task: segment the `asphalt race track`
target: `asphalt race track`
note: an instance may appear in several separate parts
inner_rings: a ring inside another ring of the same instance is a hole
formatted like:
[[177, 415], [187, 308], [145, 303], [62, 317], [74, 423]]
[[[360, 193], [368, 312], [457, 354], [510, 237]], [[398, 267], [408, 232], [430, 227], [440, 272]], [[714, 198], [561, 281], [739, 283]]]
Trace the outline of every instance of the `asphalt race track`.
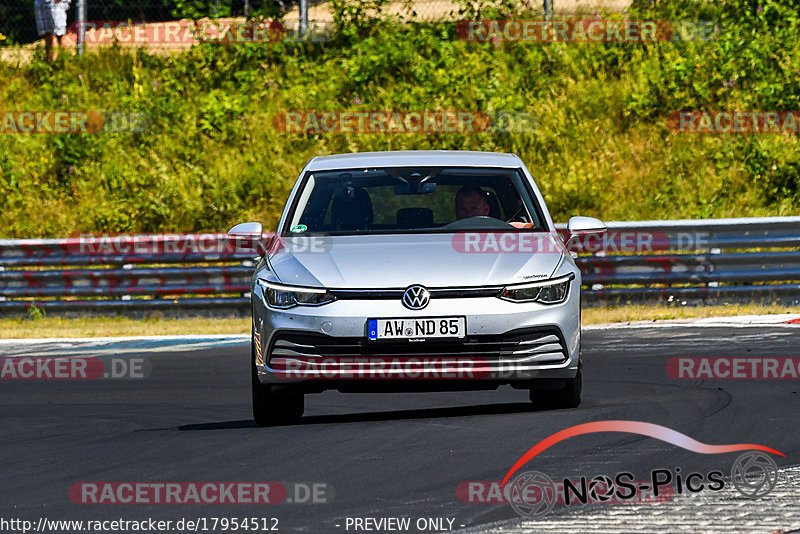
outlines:
[[[121, 343], [0, 345], [0, 356], [32, 354], [142, 358], [150, 375], [143, 379], [95, 380], [0, 380], [0, 518], [71, 520], [239, 518], [277, 518], [279, 532], [388, 532], [393, 530], [355, 528], [354, 518], [410, 517], [413, 532], [418, 519], [441, 518], [452, 521], [452, 530], [543, 532], [534, 520], [522, 521], [508, 503], [465, 503], [456, 498], [456, 488], [464, 481], [498, 481], [533, 444], [567, 427], [592, 421], [620, 419], [653, 423], [674, 429], [708, 445], [751, 443], [769, 446], [787, 455], [773, 458], [782, 470], [776, 491], [755, 504], [757, 512], [721, 514], [724, 498], [748, 507], [747, 499], [705, 491], [696, 494], [697, 521], [684, 526], [695, 532], [768, 532], [800, 528], [800, 488], [791, 468], [800, 464], [800, 380], [674, 380], [664, 370], [668, 358], [679, 356], [745, 356], [750, 358], [799, 356], [800, 325], [618, 327], [584, 330], [584, 402], [577, 410], [532, 411], [525, 392], [507, 388], [485, 392], [390, 394], [342, 394], [333, 392], [307, 397], [306, 414], [301, 425], [259, 429], [250, 421], [248, 347], [244, 340]], [[540, 454], [524, 468], [545, 473], [554, 479], [590, 477], [627, 471], [646, 481], [653, 469], [728, 473], [738, 453], [700, 454], [648, 437], [623, 433], [596, 433], [567, 439]], [[68, 492], [75, 482], [143, 482], [265, 482], [325, 484], [326, 503], [255, 505], [73, 504]], [[547, 518], [548, 530], [583, 531], [569, 526], [593, 513], [593, 530], [625, 533], [678, 505], [674, 503], [640, 504], [638, 514], [616, 515], [632, 504], [557, 505]], [[675, 523], [662, 517], [660, 532], [677, 531]], [[451, 530], [426, 522], [436, 532]]]

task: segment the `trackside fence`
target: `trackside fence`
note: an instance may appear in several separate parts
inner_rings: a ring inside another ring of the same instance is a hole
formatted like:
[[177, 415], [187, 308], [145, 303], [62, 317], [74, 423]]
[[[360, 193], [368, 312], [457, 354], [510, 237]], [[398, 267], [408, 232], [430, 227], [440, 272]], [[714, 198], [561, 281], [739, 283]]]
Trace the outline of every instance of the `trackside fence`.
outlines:
[[[49, 239], [0, 240], [0, 315], [23, 315], [35, 309], [58, 314], [112, 314], [141, 315], [159, 311], [174, 315], [248, 314], [249, 310], [249, 281], [257, 261], [258, 247], [268, 244], [229, 240], [225, 234], [185, 234], [181, 235], [108, 236]], [[669, 302], [680, 304], [697, 304], [756, 301], [800, 304], [800, 217], [699, 220], [610, 222], [606, 236], [587, 236], [568, 244], [583, 273], [583, 300], [586, 305]], [[557, 225], [563, 233], [565, 225]]]
[[620, 222], [608, 223], [608, 232], [602, 247], [576, 247], [579, 253], [577, 261], [583, 273], [584, 299], [588, 304], [652, 302], [671, 302], [692, 304], [758, 301], [800, 304], [800, 217], [758, 218]]
[[253, 244], [231, 240], [224, 234], [177, 234], [173, 235], [148, 235], [81, 237], [61, 239], [0, 240], [0, 313], [16, 314], [27, 311], [33, 306], [46, 312], [107, 313], [138, 314], [161, 311], [183, 314], [202, 314], [237, 313], [249, 310], [249, 280], [256, 263], [257, 253]]

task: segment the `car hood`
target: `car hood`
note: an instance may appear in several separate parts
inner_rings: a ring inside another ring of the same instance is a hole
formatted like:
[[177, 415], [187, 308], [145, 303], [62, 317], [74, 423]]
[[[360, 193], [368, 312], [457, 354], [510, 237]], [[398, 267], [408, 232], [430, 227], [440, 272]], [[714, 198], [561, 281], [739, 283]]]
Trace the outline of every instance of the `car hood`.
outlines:
[[526, 233], [529, 237], [533, 235], [533, 247], [524, 245], [513, 246], [512, 239], [507, 239], [501, 251], [497, 241], [504, 234], [494, 233], [495, 240], [484, 232], [480, 246], [472, 246], [466, 253], [463, 234], [418, 234], [375, 236], [334, 236], [319, 237], [309, 236], [281, 238], [279, 250], [269, 256], [270, 267], [282, 283], [301, 286], [349, 289], [390, 288], [404, 288], [417, 283], [427, 287], [470, 287], [495, 286], [540, 280], [550, 278], [560, 264], [565, 251], [562, 240], [554, 233]]

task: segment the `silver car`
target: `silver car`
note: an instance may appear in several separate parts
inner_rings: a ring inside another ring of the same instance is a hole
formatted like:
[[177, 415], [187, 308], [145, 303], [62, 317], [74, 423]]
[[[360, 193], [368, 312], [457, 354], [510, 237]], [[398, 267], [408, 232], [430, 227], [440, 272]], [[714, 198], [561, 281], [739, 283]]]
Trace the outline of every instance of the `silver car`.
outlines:
[[[401, 151], [313, 157], [303, 169], [289, 197], [275, 234], [267, 238], [252, 281], [252, 393], [254, 420], [261, 425], [297, 422], [304, 410], [304, 395], [334, 389], [344, 392], [373, 391], [421, 391], [495, 389], [503, 384], [530, 390], [530, 401], [543, 408], [576, 408], [581, 400], [580, 309], [581, 273], [557, 230], [530, 172], [515, 154], [452, 151]], [[596, 219], [574, 216], [567, 225], [570, 236], [605, 232], [605, 225]], [[242, 223], [229, 231], [233, 239], [264, 238], [260, 223]]]

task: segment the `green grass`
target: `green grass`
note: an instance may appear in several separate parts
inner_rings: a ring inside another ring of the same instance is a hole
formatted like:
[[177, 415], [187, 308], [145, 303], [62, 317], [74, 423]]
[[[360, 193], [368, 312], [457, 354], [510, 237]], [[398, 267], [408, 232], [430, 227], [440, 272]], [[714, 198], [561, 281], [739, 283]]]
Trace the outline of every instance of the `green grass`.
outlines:
[[[63, 236], [83, 232], [153, 232], [224, 231], [237, 221], [260, 220], [272, 228], [302, 164], [315, 155], [343, 152], [400, 149], [466, 149], [516, 152], [533, 172], [556, 221], [578, 214], [618, 220], [790, 215], [800, 209], [800, 144], [796, 135], [695, 135], [670, 132], [665, 117], [680, 109], [800, 110], [800, 22], [791, 0], [714, 0], [710, 3], [678, 0], [634, 16], [659, 19], [696, 18], [718, 20], [723, 29], [719, 40], [711, 42], [632, 44], [481, 44], [458, 41], [453, 24], [430, 25], [357, 17], [344, 20], [333, 41], [325, 44], [204, 45], [168, 58], [105, 48], [81, 57], [63, 55], [53, 66], [37, 60], [22, 66], [0, 62], [0, 102], [3, 110], [126, 110], [147, 112], [154, 120], [149, 132], [88, 135], [0, 134], [0, 236], [5, 237]], [[534, 132], [425, 135], [288, 135], [274, 129], [271, 118], [283, 110], [457, 110], [534, 112], [540, 119]]]

